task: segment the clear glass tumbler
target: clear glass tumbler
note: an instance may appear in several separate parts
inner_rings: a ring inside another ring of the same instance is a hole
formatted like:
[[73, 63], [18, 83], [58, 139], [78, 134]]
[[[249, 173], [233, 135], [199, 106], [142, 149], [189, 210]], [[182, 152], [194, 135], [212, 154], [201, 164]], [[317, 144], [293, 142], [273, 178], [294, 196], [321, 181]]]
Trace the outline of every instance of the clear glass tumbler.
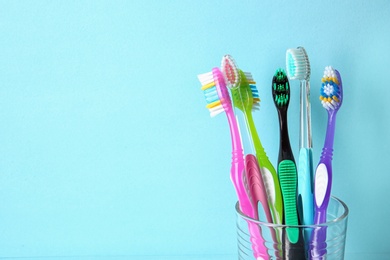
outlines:
[[[301, 225], [295, 226], [279, 225], [255, 220], [246, 216], [240, 211], [238, 203], [236, 204], [237, 220], [237, 228], [238, 260], [254, 260], [288, 259], [297, 260], [343, 260], [344, 256], [348, 216], [349, 211], [347, 205], [342, 201], [335, 197], [331, 197], [327, 212], [327, 222], [322, 224], [314, 225]], [[298, 239], [292, 243], [289, 239], [289, 234], [294, 232], [299, 232]]]

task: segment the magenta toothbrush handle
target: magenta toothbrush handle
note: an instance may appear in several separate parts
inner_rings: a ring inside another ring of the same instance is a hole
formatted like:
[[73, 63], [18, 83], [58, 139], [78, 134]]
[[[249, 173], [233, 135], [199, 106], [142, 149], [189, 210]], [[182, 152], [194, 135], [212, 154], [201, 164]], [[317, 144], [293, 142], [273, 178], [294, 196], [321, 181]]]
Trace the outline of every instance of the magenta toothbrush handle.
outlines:
[[[232, 156], [231, 175], [231, 179], [235, 188], [239, 203], [240, 208], [242, 212], [245, 215], [255, 219], [254, 211], [246, 189], [244, 185], [245, 165], [243, 150], [240, 134], [236, 119], [234, 115], [233, 108], [230, 106], [226, 106], [225, 109], [229, 124], [230, 128], [231, 137], [232, 145]], [[251, 237], [250, 239], [252, 243], [252, 248], [255, 258], [269, 260], [267, 250], [264, 243], [259, 226], [254, 223], [249, 221], [248, 224], [248, 229]], [[259, 257], [264, 257], [262, 258], [257, 258]]]
[[252, 154], [248, 154], [245, 158], [246, 180], [247, 188], [248, 192], [252, 205], [254, 213], [255, 219], [265, 221], [264, 217], [261, 218], [259, 215], [260, 214], [259, 209], [261, 206], [261, 210], [264, 211], [266, 220], [270, 223], [272, 223], [272, 217], [268, 203], [267, 196], [264, 183], [262, 177], [261, 173], [256, 156]]
[[245, 214], [249, 216], [252, 212], [252, 207], [245, 188], [243, 181], [245, 169], [245, 165], [242, 145], [237, 123], [233, 111], [231, 107], [226, 111], [226, 113], [230, 127], [231, 138], [232, 144], [232, 159], [231, 172], [230, 176], [236, 191], [241, 211]]
[[[260, 218], [260, 211], [264, 213], [266, 218], [268, 222], [272, 223], [272, 216], [268, 204], [266, 192], [262, 178], [261, 172], [258, 163], [257, 159], [253, 154], [248, 154], [245, 158], [245, 183], [248, 195], [251, 201], [253, 214], [252, 217], [257, 220], [264, 220], [264, 218]], [[249, 227], [251, 231], [251, 237], [252, 247], [255, 248], [255, 255], [256, 259], [269, 259], [268, 250], [265, 245], [265, 241], [261, 233], [261, 228], [256, 224], [250, 221]]]

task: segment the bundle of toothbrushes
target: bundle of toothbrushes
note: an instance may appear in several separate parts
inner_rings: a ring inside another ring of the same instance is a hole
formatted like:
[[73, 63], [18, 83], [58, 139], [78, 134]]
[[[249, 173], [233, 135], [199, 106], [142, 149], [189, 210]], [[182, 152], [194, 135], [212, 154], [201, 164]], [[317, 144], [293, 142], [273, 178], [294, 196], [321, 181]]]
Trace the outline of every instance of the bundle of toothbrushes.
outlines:
[[[221, 66], [213, 68], [210, 72], [198, 75], [207, 104], [208, 109], [212, 117], [222, 113], [226, 114], [231, 135], [232, 149], [232, 160], [230, 176], [237, 194], [240, 209], [243, 214], [253, 219], [270, 223], [290, 226], [319, 224], [326, 222], [326, 213], [331, 193], [332, 175], [332, 156], [336, 114], [342, 103], [342, 85], [340, 75], [338, 71], [329, 66], [325, 68], [320, 96], [321, 103], [328, 112], [328, 122], [323, 150], [316, 169], [313, 169], [310, 95], [310, 65], [307, 53], [303, 47], [293, 48], [286, 51], [286, 71], [278, 68], [272, 78], [271, 88], [280, 126], [279, 153], [276, 168], [272, 164], [267, 155], [257, 132], [253, 117], [259, 107], [260, 99], [252, 74], [241, 70], [230, 55], [225, 55], [222, 59]], [[289, 255], [288, 245], [301, 245], [302, 251], [295, 250], [288, 259], [305, 259], [312, 255], [321, 254], [316, 252], [317, 248], [307, 246], [310, 240], [317, 239], [313, 244], [319, 244], [326, 238], [317, 234], [303, 234], [294, 228], [286, 229], [286, 235], [276, 232], [272, 234], [274, 241], [282, 241], [286, 245], [284, 255]], [[300, 80], [300, 122], [299, 159], [295, 160], [290, 144], [288, 129], [287, 112], [290, 100], [290, 87], [289, 80]], [[248, 229], [250, 233], [253, 251], [255, 259], [268, 259], [267, 248], [258, 225], [248, 222]]]

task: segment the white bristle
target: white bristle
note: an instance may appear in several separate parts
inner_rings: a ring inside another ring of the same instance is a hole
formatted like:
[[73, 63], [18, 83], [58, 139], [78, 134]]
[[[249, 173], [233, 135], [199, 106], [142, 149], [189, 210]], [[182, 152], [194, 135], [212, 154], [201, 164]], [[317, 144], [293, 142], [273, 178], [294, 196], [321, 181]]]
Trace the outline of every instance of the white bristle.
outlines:
[[328, 110], [331, 110], [329, 109], [333, 110], [335, 108], [333, 104], [330, 102], [323, 101], [321, 102], [324, 108]]
[[214, 117], [219, 114], [225, 111], [224, 110], [224, 109], [222, 105], [218, 106], [217, 106], [209, 109], [210, 113], [210, 116], [213, 117]]
[[292, 49], [288, 49], [286, 53], [286, 68], [288, 77], [292, 80], [296, 79], [301, 80], [308, 80], [310, 76], [311, 71], [310, 66], [310, 64], [307, 53], [303, 47], [297, 47], [299, 48]]
[[335, 79], [336, 75], [335, 71], [332, 66], [327, 66], [326, 68], [325, 66], [324, 75], [323, 77], [325, 78], [328, 77], [332, 78], [334, 77]]
[[331, 110], [335, 109], [340, 106], [340, 103], [332, 99], [331, 101], [323, 100], [321, 102], [324, 108], [328, 110]]
[[197, 76], [202, 86], [210, 83], [214, 82], [213, 74], [212, 72], [208, 72], [206, 73], [200, 74]]
[[254, 103], [252, 109], [253, 110], [260, 110], [260, 103]]
[[244, 72], [244, 74], [246, 77], [248, 81], [254, 81], [252, 74], [249, 72]]
[[334, 94], [334, 89], [332, 85], [330, 84], [325, 84], [327, 85], [323, 86], [323, 89], [324, 93], [328, 95], [329, 97], [333, 92]]

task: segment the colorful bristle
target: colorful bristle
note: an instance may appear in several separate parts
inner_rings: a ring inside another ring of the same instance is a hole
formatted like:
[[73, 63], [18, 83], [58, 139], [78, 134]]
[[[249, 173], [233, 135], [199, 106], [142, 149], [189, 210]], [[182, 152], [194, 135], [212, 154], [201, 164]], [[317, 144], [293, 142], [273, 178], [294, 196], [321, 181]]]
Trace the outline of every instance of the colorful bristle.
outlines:
[[320, 98], [321, 102], [325, 109], [329, 110], [333, 110], [338, 108], [341, 104], [342, 98], [341, 88], [339, 83], [340, 81], [336, 73], [335, 69], [330, 66], [326, 66], [325, 69], [324, 74], [322, 80], [322, 86], [320, 94]]
[[275, 104], [280, 107], [285, 106], [287, 106], [289, 102], [290, 90], [289, 84], [286, 73], [285, 73], [283, 69], [278, 69], [275, 73], [274, 78], [273, 76], [272, 90]]
[[259, 110], [260, 108], [260, 101], [259, 93], [256, 86], [256, 82], [255, 82], [251, 73], [249, 72], [244, 72], [245, 77], [249, 85], [252, 95], [253, 102], [253, 106], [252, 109], [255, 110]]
[[224, 107], [224, 103], [230, 102], [230, 98], [221, 72], [218, 68], [215, 68], [210, 72], [198, 75], [198, 78], [202, 85], [201, 89], [203, 90], [204, 96], [207, 103], [206, 108], [209, 110], [211, 118], [225, 111], [228, 107]]

